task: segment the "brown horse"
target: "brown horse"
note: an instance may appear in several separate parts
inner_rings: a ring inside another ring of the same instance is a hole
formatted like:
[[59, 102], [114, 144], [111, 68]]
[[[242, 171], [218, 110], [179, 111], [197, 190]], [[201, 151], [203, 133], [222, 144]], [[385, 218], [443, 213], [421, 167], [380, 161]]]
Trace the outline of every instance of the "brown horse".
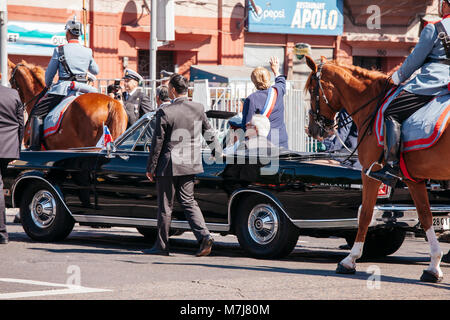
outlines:
[[[335, 114], [344, 107], [349, 114], [355, 113], [352, 117], [358, 129], [358, 157], [363, 168], [362, 179], [363, 184], [362, 207], [359, 218], [357, 237], [349, 255], [338, 264], [337, 272], [351, 274], [355, 272], [355, 261], [361, 257], [363, 246], [376, 202], [380, 182], [370, 178], [364, 173], [371, 165], [380, 160], [384, 148], [377, 146], [376, 135], [366, 130], [372, 122], [368, 121], [378, 105], [378, 101], [385, 89], [391, 88], [393, 84], [388, 76], [380, 72], [368, 70], [353, 66], [342, 66], [322, 58], [320, 65], [316, 64], [311, 58], [307, 56], [307, 63], [312, 71], [305, 88], [311, 95], [311, 101], [310, 120], [308, 128], [309, 135], [317, 139], [322, 139], [330, 136], [333, 132]], [[421, 281], [436, 282], [442, 280], [442, 272], [440, 268], [442, 253], [432, 225], [432, 215], [424, 179], [443, 180], [450, 180], [450, 174], [450, 133], [447, 129], [440, 139], [434, 146], [427, 149], [405, 153], [404, 160], [409, 173], [417, 182], [405, 180], [417, 210], [420, 222], [427, 236], [431, 251], [431, 260], [430, 264], [421, 277]], [[372, 170], [379, 170], [382, 166], [376, 165]]]
[[[127, 122], [127, 116], [122, 104], [118, 101], [106, 95], [97, 93], [86, 93], [78, 97], [69, 105], [61, 123], [58, 131], [54, 134], [44, 139], [44, 142], [47, 149], [63, 149], [95, 146], [103, 133], [103, 124], [107, 125], [114, 140], [126, 130]], [[26, 63], [22, 61], [16, 65], [9, 61], [9, 67], [12, 68], [10, 82], [12, 87], [18, 90], [21, 99], [25, 106], [26, 111], [29, 116], [39, 94], [45, 86], [45, 73], [43, 69]], [[24, 136], [24, 145], [28, 144], [30, 132], [26, 128]]]

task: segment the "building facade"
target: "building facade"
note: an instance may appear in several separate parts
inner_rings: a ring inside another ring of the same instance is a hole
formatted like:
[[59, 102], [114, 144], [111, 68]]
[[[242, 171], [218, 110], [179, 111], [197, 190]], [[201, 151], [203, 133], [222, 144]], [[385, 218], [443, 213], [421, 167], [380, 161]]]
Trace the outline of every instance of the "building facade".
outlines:
[[[190, 65], [221, 65], [254, 67], [260, 65], [268, 65], [268, 57], [276, 54], [281, 60], [284, 72], [291, 79], [303, 79], [308, 71], [304, 63], [295, 57], [293, 50], [296, 43], [308, 43], [312, 48], [313, 57], [318, 58], [322, 56], [342, 62], [355, 64], [388, 72], [400, 64], [417, 43], [421, 29], [428, 20], [437, 20], [437, 0], [406, 0], [388, 4], [382, 0], [279, 0], [275, 1], [259, 0], [193, 0], [189, 1], [174, 1], [174, 20], [175, 40], [162, 44], [157, 51], [157, 70], [175, 71], [189, 76]], [[39, 0], [8, 0], [8, 28], [9, 38], [8, 49], [9, 57], [14, 63], [23, 60], [46, 67], [54, 47], [64, 42], [64, 24], [75, 15], [80, 21], [85, 13], [87, 24], [86, 44], [93, 49], [95, 59], [101, 70], [99, 78], [120, 78], [126, 66], [148, 77], [150, 21], [150, 0], [85, 0], [85, 11], [82, 0]]]

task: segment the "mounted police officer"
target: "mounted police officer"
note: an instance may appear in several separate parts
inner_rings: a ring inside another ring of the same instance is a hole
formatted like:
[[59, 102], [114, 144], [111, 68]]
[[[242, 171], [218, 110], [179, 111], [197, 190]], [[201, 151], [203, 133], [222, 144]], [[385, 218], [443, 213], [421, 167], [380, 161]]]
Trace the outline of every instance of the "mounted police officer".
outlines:
[[[99, 68], [93, 58], [91, 49], [87, 48], [80, 44], [78, 38], [83, 34], [81, 22], [77, 21], [75, 17], [65, 25], [67, 44], [55, 48], [53, 55], [48, 65], [45, 75], [46, 88], [49, 88], [47, 94], [41, 99], [37, 103], [31, 111], [31, 137], [30, 150], [40, 150], [42, 135], [43, 120], [47, 114], [65, 98], [70, 91], [70, 88], [73, 81], [80, 83], [86, 84], [88, 80], [87, 74], [89, 72], [95, 75], [99, 73]], [[57, 83], [53, 85], [53, 79], [58, 71], [59, 79]]]
[[387, 185], [394, 186], [400, 173], [399, 163], [400, 153], [401, 126], [402, 122], [437, 96], [449, 94], [450, 72], [450, 0], [440, 0], [439, 7], [439, 14], [443, 19], [436, 23], [429, 23], [422, 31], [419, 41], [414, 50], [407, 58], [399, 69], [392, 76], [393, 83], [398, 85], [405, 81], [416, 71], [421, 68], [420, 72], [404, 86], [402, 91], [391, 103], [385, 112], [384, 117], [384, 149], [385, 165], [380, 171], [370, 172], [369, 176], [382, 182]]
[[124, 102], [123, 100], [124, 107], [128, 117], [128, 127], [135, 123], [140, 117], [149, 112], [154, 111], [154, 109], [151, 103], [150, 99], [143, 91], [138, 88], [140, 83], [143, 81], [143, 77], [136, 72], [130, 69], [126, 69], [124, 77], [123, 76], [125, 92], [122, 94]]

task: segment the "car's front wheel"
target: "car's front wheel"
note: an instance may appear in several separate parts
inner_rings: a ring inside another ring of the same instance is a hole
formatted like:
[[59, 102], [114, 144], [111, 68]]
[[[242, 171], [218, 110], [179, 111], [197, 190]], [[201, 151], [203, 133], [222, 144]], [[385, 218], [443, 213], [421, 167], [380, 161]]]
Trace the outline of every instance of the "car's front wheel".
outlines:
[[74, 226], [74, 221], [61, 202], [54, 190], [44, 183], [38, 182], [32, 182], [25, 191], [21, 200], [20, 207], [20, 212], [21, 222], [24, 229], [28, 236], [34, 240], [47, 242], [63, 240], [70, 234]]
[[297, 229], [279, 209], [267, 198], [255, 195], [242, 199], [242, 203], [239, 205], [236, 220], [236, 234], [241, 247], [253, 257], [267, 259], [284, 257], [291, 253], [297, 242], [299, 234]]

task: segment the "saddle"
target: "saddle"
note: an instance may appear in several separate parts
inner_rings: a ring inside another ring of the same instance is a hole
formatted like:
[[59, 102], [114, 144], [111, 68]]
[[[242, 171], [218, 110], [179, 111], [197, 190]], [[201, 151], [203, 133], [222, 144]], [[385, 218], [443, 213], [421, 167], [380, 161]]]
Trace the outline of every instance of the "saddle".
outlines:
[[[406, 120], [402, 123], [402, 144], [401, 149], [403, 153], [430, 148], [435, 145], [445, 130], [450, 119], [450, 93], [445, 95], [437, 96], [430, 102], [422, 108], [418, 110]], [[399, 87], [391, 89], [387, 94], [387, 98], [384, 103], [380, 108], [375, 119], [374, 129], [377, 138], [378, 146], [383, 146], [384, 142], [383, 129], [384, 117], [384, 113], [388, 106], [403, 89], [403, 85]]]
[[70, 104], [78, 96], [74, 95], [73, 96], [69, 96], [65, 98], [54, 108], [50, 112], [44, 119], [44, 128], [43, 137], [46, 138], [54, 134], [59, 130], [62, 120], [67, 109]]

